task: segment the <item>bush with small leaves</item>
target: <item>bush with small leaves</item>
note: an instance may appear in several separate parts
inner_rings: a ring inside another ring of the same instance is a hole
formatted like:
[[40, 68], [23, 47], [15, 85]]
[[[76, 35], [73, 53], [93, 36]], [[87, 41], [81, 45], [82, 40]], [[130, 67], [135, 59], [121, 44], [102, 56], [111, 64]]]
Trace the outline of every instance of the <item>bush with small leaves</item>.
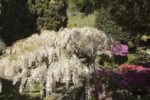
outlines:
[[28, 3], [30, 12], [37, 16], [37, 26], [38, 30], [44, 29], [51, 30], [58, 30], [62, 27], [66, 27], [67, 25], [67, 18], [68, 20], [66, 12], [68, 6], [66, 0], [28, 0]]
[[128, 42], [132, 42], [137, 45], [140, 44], [140, 38], [144, 32], [149, 33], [150, 25], [149, 26], [150, 21], [149, 17], [150, 17], [149, 11], [150, 13], [150, 8], [148, 5], [150, 4], [149, 0], [142, 1], [140, 0], [128, 0], [124, 1], [118, 0], [110, 1], [112, 0], [101, 0], [100, 5], [98, 11], [99, 14], [97, 15], [96, 22], [96, 27], [97, 27], [105, 32], [110, 34], [110, 35], [115, 37], [116, 39], [127, 43]]
[[133, 62], [133, 63], [138, 64], [144, 65], [148, 67], [150, 67], [150, 49], [145, 50], [139, 49], [138, 49], [136, 53], [136, 58]]

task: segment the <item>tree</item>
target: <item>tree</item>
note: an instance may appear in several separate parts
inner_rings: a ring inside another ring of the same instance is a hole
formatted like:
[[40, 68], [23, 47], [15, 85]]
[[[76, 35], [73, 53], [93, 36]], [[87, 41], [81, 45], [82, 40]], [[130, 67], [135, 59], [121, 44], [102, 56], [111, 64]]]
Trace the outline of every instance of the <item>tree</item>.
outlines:
[[117, 39], [118, 39], [126, 43], [130, 41], [131, 42], [133, 42], [133, 44], [140, 44], [140, 38], [143, 33], [149, 34], [150, 24], [150, 9], [149, 4], [150, 6], [150, 1], [148, 0], [140, 1], [142, 0], [128, 0], [124, 1], [120, 0], [82, 0], [77, 0], [75, 3], [75, 4], [79, 10], [80, 11], [86, 14], [86, 15], [96, 11], [100, 14], [97, 15], [96, 22], [96, 27], [111, 35]]
[[[102, 0], [98, 9], [99, 15], [98, 13], [96, 23], [96, 27], [105, 31], [110, 31], [107, 33], [109, 33], [114, 36], [118, 39], [119, 39], [127, 43], [128, 42], [130, 41], [134, 43], [135, 44], [139, 44], [140, 42], [140, 38], [143, 33], [149, 33], [150, 25], [149, 26], [150, 21], [149, 16], [150, 18], [150, 7], [148, 6], [150, 3], [150, 1], [148, 0], [143, 1], [139, 0], [126, 0], [128, 1], [117, 0], [113, 1], [109, 0]], [[103, 23], [106, 19], [107, 23], [101, 24], [102, 21]], [[116, 31], [116, 26], [119, 27], [119, 32], [118, 29]], [[113, 30], [113, 31], [110, 30], [114, 29]], [[106, 13], [101, 13], [104, 12]], [[115, 23], [115, 27], [114, 25]], [[104, 28], [101, 28], [102, 27]]]
[[66, 0], [43, 0], [45, 1], [41, 0], [28, 0], [29, 8], [31, 12], [32, 13], [36, 15], [37, 17], [37, 22], [38, 30], [44, 29], [51, 30], [57, 30], [57, 31], [62, 27], [66, 27], [67, 23], [67, 16], [66, 11], [68, 6]]
[[93, 2], [92, 0], [68, 0], [69, 4], [71, 5], [71, 9], [76, 9], [76, 10], [86, 14], [87, 15], [90, 13], [92, 13], [94, 9]]
[[54, 30], [58, 31], [61, 27], [65, 27], [67, 24], [67, 16], [66, 12], [67, 8], [67, 4], [66, 0], [1, 0], [1, 13], [0, 20], [1, 24], [0, 26], [2, 27], [0, 31], [1, 32], [1, 36], [8, 45], [10, 45], [15, 41], [29, 36], [35, 32], [45, 29], [50, 30]]
[[89, 90], [89, 84], [90, 72], [95, 70], [94, 69], [95, 57], [101, 55], [106, 54], [110, 56], [111, 56], [111, 53], [106, 50], [110, 50], [111, 46], [111, 42], [110, 40], [103, 32], [93, 28], [85, 27], [87, 28], [81, 28], [65, 29], [57, 33], [53, 31], [44, 31], [39, 35], [36, 34], [24, 40], [21, 40], [15, 43], [12, 47], [8, 48], [7, 48], [5, 56], [0, 59], [0, 78], [6, 78], [11, 75], [11, 81], [13, 81], [13, 85], [20, 83], [19, 88], [21, 93], [26, 83], [32, 86], [34, 82], [40, 83], [41, 96], [42, 95], [43, 96], [46, 89], [46, 95], [48, 95], [53, 91], [53, 87], [55, 87], [56, 83], [57, 82], [66, 84], [65, 85], [67, 90], [69, 87], [71, 82], [72, 84], [76, 86], [76, 85], [80, 84], [81, 80], [79, 79], [83, 78], [87, 79], [86, 84], [86, 85]]
[[0, 31], [1, 32], [1, 36], [7, 44], [7, 45], [11, 45], [12, 43], [13, 42], [17, 40], [18, 39], [26, 37], [30, 35], [31, 35], [31, 34], [36, 27], [36, 19], [29, 11], [27, 3], [27, 0], [1, 0], [1, 17], [0, 19], [1, 23], [1, 27], [2, 27]]

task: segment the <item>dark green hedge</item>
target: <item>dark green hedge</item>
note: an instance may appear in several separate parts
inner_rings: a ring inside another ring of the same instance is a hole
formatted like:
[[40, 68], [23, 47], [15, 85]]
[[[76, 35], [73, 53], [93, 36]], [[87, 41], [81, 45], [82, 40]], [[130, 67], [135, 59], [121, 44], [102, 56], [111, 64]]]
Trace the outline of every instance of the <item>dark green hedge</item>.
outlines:
[[10, 43], [17, 39], [25, 37], [30, 35], [32, 30], [33, 31], [36, 27], [36, 19], [33, 14], [29, 12], [27, 2], [27, 0], [1, 0], [1, 6], [2, 4], [1, 13], [1, 17], [0, 22], [1, 20], [1, 26], [2, 28], [0, 32], [1, 36], [5, 41], [5, 42]]
[[0, 17], [0, 28], [1, 26], [0, 33], [0, 37], [2, 37], [7, 44], [10, 44], [15, 41], [19, 39], [24, 38], [29, 36], [33, 33], [37, 31], [39, 31], [43, 29], [51, 30], [55, 30], [58, 31], [61, 27], [65, 27], [67, 24], [67, 13], [66, 15], [67, 5], [66, 0], [1, 0], [0, 2], [1, 6], [0, 8], [1, 12]]

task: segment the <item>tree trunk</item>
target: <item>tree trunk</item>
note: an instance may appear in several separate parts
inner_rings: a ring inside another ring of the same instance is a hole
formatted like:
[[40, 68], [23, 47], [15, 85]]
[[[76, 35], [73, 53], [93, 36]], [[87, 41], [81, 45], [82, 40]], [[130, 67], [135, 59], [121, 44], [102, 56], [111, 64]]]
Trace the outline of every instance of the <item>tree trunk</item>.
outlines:
[[19, 83], [16, 83], [14, 86], [14, 92], [15, 100], [19, 100]]

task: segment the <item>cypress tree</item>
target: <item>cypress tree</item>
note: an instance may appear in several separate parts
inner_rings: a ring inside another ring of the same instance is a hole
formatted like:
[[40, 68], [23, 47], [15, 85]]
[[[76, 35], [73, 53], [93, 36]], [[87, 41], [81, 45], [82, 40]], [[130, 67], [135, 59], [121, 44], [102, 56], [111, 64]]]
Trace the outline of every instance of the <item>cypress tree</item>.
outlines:
[[37, 16], [37, 23], [36, 23], [38, 27], [36, 28], [39, 30], [43, 29], [52, 30], [56, 30], [56, 31], [60, 29], [62, 27], [66, 27], [67, 25], [67, 13], [66, 15], [67, 5], [68, 7], [66, 0], [28, 0], [28, 1], [30, 12]]

